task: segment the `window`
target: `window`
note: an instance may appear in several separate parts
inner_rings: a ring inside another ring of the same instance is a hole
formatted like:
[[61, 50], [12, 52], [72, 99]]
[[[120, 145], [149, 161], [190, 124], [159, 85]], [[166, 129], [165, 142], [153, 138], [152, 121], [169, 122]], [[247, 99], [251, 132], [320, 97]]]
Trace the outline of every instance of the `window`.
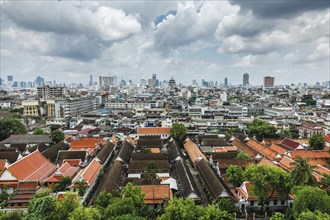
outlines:
[[281, 205], [285, 205], [285, 201], [283, 199], [281, 202]]
[[269, 205], [269, 201], [266, 201], [266, 205]]
[[275, 205], [277, 205], [277, 200], [274, 200], [273, 203]]
[[251, 201], [250, 204], [252, 206], [254, 206], [254, 201]]

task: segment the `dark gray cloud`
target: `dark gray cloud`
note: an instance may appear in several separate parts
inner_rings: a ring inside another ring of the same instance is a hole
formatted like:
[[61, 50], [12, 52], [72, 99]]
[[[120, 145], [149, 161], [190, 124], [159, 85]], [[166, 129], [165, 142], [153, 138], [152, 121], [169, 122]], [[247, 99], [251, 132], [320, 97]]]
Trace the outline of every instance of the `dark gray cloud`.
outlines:
[[268, 18], [272, 19], [275, 18], [290, 18], [298, 15], [307, 11], [319, 10], [323, 10], [330, 7], [330, 0], [244, 0], [246, 1], [238, 0], [231, 0], [230, 2], [235, 5], [239, 5], [241, 9], [241, 12], [246, 13], [246, 11], [252, 10], [253, 14], [259, 17], [264, 18]]

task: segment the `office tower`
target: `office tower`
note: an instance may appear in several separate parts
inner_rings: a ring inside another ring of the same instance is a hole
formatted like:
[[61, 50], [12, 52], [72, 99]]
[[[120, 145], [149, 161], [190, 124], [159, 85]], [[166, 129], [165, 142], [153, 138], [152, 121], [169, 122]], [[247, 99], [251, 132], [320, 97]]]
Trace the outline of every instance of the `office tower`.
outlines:
[[196, 86], [198, 85], [197, 81], [194, 79], [192, 82], [193, 85]]
[[99, 86], [101, 91], [109, 91], [111, 86], [111, 80], [110, 76], [100, 76], [99, 79]]
[[265, 88], [269, 88], [274, 87], [274, 82], [275, 78], [270, 76], [266, 76], [265, 78], [264, 76], [264, 86]]
[[172, 90], [173, 89], [176, 87], [176, 82], [173, 78], [173, 77], [169, 80], [168, 84], [169, 82], [169, 86]]
[[157, 79], [157, 75], [156, 74], [152, 74], [152, 79], [155, 80]]
[[44, 78], [39, 76], [38, 76], [34, 82], [36, 88], [37, 87], [43, 87], [45, 85], [44, 80]]
[[249, 74], [248, 73], [244, 73], [243, 76], [243, 86], [246, 86], [250, 84], [249, 81]]
[[93, 77], [94, 76], [90, 75], [89, 86], [92, 86], [93, 84]]
[[12, 87], [13, 85], [13, 76], [12, 75], [8, 75], [7, 78], [7, 85], [8, 87]]
[[227, 87], [228, 85], [228, 78], [225, 78], [224, 81], [224, 86]]

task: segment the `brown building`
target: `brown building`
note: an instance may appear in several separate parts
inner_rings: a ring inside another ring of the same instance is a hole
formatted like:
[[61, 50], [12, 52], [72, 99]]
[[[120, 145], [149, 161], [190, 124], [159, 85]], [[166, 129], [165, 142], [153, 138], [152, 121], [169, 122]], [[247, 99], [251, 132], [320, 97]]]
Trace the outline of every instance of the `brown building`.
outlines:
[[274, 87], [274, 84], [275, 78], [270, 76], [266, 76], [265, 78], [264, 76], [264, 86], [265, 88], [269, 88]]

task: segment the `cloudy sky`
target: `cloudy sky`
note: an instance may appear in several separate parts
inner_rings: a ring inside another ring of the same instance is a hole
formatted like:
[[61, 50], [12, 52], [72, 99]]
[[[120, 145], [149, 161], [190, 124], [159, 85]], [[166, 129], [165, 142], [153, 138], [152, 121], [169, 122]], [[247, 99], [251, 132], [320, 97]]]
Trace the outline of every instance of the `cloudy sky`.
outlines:
[[304, 82], [311, 83], [329, 81], [329, 45], [330, 25], [329, 0], [306, 0], [274, 1], [266, 0], [242, 1], [236, 0], [183, 2], [177, 1], [84, 1], [52, 1], [0, 0], [1, 8], [1, 74], [4, 79], [8, 75], [13, 75], [16, 81], [32, 81], [39, 75], [46, 79], [69, 83], [88, 82], [91, 73], [95, 80], [101, 75], [117, 75], [118, 79], [131, 79], [137, 83], [143, 78], [151, 78], [151, 74], [156, 73], [160, 80], [167, 80], [173, 77], [179, 82], [190, 85], [193, 79], [200, 81], [202, 79], [223, 82], [226, 76], [231, 84], [241, 84], [243, 73], [248, 72], [250, 76], [250, 84], [261, 85], [264, 75], [274, 76], [276, 84], [284, 84]]

